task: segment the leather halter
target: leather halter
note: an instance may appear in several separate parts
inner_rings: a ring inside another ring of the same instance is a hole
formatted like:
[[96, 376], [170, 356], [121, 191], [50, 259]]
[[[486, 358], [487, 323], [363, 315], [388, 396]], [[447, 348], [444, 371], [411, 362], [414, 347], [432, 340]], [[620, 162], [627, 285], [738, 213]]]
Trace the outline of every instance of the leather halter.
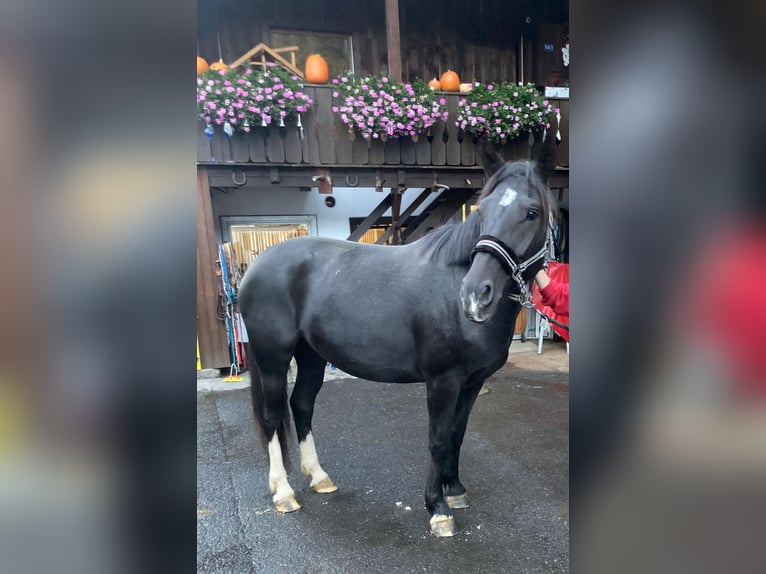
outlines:
[[519, 289], [519, 293], [510, 295], [511, 299], [528, 308], [532, 307], [530, 290], [527, 284], [529, 280], [524, 278], [523, 274], [533, 265], [543, 259], [543, 268], [547, 268], [548, 257], [552, 240], [551, 228], [549, 224], [544, 246], [534, 255], [519, 263], [518, 258], [512, 248], [496, 237], [489, 235], [480, 236], [471, 253], [471, 263], [478, 252], [484, 252], [494, 257], [515, 281]]

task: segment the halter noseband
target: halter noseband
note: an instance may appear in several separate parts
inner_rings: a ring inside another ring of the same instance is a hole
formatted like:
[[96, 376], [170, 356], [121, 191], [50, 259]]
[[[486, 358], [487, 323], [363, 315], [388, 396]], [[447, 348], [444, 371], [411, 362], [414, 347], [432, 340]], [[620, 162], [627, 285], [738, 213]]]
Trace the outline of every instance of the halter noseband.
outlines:
[[542, 259], [544, 269], [547, 269], [548, 257], [552, 241], [551, 222], [549, 222], [544, 246], [536, 253], [521, 263], [517, 263], [517, 257], [514, 251], [501, 240], [491, 235], [484, 235], [480, 236], [471, 253], [472, 262], [477, 252], [487, 253], [495, 258], [514, 280], [519, 288], [519, 294], [510, 294], [509, 298], [528, 308], [532, 308], [531, 294], [523, 275], [530, 267]]

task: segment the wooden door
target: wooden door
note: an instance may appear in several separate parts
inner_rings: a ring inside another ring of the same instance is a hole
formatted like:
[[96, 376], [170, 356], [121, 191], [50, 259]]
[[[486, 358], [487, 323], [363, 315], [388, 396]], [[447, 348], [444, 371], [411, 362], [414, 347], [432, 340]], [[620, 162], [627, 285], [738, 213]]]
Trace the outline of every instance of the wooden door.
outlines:
[[517, 317], [514, 329], [514, 335], [522, 334], [526, 331], [527, 323], [527, 310], [523, 306]]

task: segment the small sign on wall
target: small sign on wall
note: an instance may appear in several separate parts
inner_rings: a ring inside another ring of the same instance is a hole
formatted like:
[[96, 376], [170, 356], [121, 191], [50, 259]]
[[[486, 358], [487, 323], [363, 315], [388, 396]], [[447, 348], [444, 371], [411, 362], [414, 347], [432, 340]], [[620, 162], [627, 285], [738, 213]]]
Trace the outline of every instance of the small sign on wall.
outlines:
[[544, 51], [547, 52], [554, 52], [554, 44], [552, 43], [544, 43]]

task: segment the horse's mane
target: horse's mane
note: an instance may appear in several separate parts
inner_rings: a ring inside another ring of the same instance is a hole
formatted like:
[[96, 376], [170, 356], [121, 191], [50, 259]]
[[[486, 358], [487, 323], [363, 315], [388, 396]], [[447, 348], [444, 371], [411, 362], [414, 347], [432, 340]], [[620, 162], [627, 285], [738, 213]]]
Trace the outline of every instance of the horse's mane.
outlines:
[[[451, 265], [470, 264], [470, 255], [480, 235], [480, 222], [478, 214], [474, 212], [469, 215], [463, 223], [444, 225], [431, 231], [421, 238], [418, 242], [431, 257]], [[513, 177], [526, 177], [529, 181], [530, 187], [539, 194], [544, 219], [547, 223], [551, 217], [555, 218], [558, 213], [558, 208], [549, 189], [540, 176], [533, 161], [521, 161], [520, 162], [506, 163], [493, 174], [483, 188], [478, 198], [479, 202], [492, 193], [503, 180]]]
[[480, 221], [477, 213], [471, 213], [463, 223], [443, 225], [427, 233], [417, 243], [422, 246], [431, 259], [442, 261], [450, 265], [469, 264], [471, 251], [478, 240], [480, 232]]

